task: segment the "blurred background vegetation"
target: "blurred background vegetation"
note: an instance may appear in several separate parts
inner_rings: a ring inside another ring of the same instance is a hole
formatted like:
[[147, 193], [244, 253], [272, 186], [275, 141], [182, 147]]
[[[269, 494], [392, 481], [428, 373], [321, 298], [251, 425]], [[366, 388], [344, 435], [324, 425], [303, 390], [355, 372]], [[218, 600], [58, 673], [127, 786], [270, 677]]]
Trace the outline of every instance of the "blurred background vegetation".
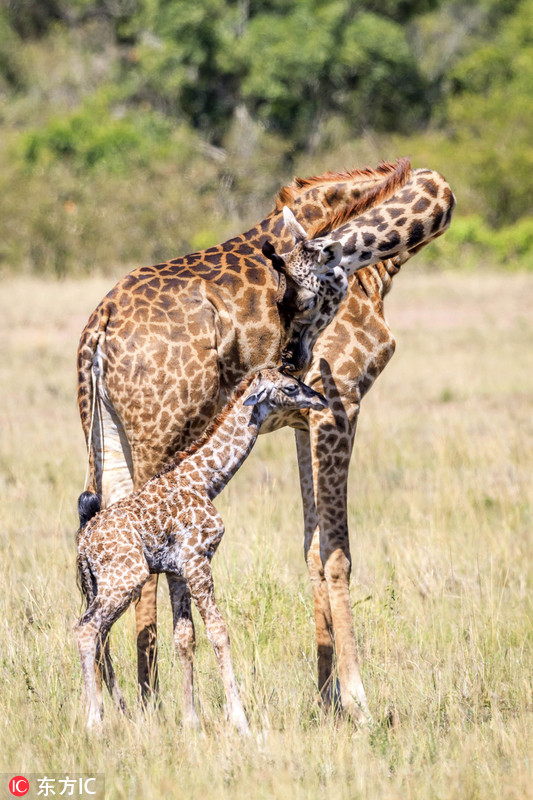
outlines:
[[306, 175], [411, 155], [414, 166], [434, 167], [446, 175], [459, 200], [452, 229], [424, 257], [437, 268], [472, 268], [483, 263], [509, 269], [530, 268], [533, 260], [533, 102], [533, 0], [189, 0], [0, 0], [0, 270], [63, 276], [110, 272], [162, 260], [214, 244], [250, 226], [271, 209], [275, 192], [295, 174]]

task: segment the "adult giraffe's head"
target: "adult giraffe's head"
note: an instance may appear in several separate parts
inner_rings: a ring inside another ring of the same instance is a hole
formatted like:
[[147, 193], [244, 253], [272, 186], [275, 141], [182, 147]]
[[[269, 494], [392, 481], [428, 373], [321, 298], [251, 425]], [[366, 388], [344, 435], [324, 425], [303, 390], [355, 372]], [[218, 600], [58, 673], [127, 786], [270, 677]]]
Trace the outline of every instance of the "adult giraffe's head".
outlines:
[[263, 254], [271, 260], [274, 267], [285, 277], [285, 292], [277, 298], [285, 336], [282, 340], [282, 360], [286, 369], [301, 373], [310, 365], [312, 350], [318, 336], [333, 319], [346, 295], [349, 277], [358, 270], [388, 259], [401, 264], [448, 228], [456, 200], [443, 176], [431, 170], [414, 170], [409, 181], [395, 193], [361, 213], [351, 216], [352, 212], [337, 216], [333, 230], [329, 221], [314, 226], [308, 235], [287, 206], [283, 210], [284, 223], [293, 238], [294, 248], [280, 257], [268, 241], [263, 247]]
[[[280, 275], [280, 285], [277, 297], [277, 303], [283, 330], [281, 349], [281, 358], [284, 369], [291, 372], [303, 372], [309, 367], [312, 356], [312, 349], [319, 335], [332, 320], [346, 295], [348, 284], [345, 272], [337, 267], [342, 257], [342, 245], [334, 240], [318, 245], [308, 240], [304, 229], [297, 221], [289, 208], [285, 207], [283, 211], [284, 222], [296, 245], [287, 256], [279, 256], [268, 240], [263, 246], [262, 251]], [[304, 245], [307, 249], [302, 253]]]

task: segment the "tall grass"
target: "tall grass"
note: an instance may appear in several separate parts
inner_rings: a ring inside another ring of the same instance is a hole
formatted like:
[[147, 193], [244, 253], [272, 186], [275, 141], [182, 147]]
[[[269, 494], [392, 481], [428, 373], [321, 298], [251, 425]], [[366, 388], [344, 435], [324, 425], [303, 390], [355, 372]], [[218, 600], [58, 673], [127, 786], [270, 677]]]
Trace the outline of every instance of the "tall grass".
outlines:
[[162, 709], [145, 717], [137, 711], [133, 613], [127, 613], [115, 627], [112, 645], [118, 674], [133, 715], [127, 723], [116, 718], [108, 702], [103, 737], [90, 739], [84, 733], [80, 670], [71, 629], [80, 609], [74, 566], [75, 501], [84, 481], [85, 455], [75, 407], [75, 353], [77, 337], [91, 309], [109, 286], [109, 280], [52, 283], [26, 278], [6, 280], [0, 293], [1, 359], [0, 537], [2, 571], [0, 577], [0, 772], [105, 772], [108, 798], [174, 797], [231, 798], [524, 798], [533, 795], [531, 787], [531, 557], [533, 444], [533, 279], [521, 274], [426, 275], [407, 268], [388, 301], [389, 318], [399, 340], [396, 356], [363, 404], [350, 481], [353, 607], [365, 682], [377, 725], [359, 733], [347, 721], [325, 714], [316, 701], [312, 603], [303, 561], [296, 463], [290, 430], [262, 437], [248, 462], [218, 501], [228, 531], [214, 562], [216, 590], [230, 629], [235, 666], [253, 733], [249, 740], [236, 739], [224, 723], [223, 692], [213, 655], [198, 617], [197, 686], [204, 733], [193, 736], [181, 727], [180, 669], [171, 646], [171, 620], [164, 579], [160, 581], [160, 662]]

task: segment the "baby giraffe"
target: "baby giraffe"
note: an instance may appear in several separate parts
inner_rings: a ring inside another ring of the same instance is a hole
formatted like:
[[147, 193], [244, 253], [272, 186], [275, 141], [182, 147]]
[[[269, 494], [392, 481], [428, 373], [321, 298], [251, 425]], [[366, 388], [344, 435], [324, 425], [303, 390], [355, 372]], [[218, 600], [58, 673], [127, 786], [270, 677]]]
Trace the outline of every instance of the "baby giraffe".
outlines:
[[[223, 522], [212, 501], [222, 490], [250, 453], [264, 422], [273, 411], [290, 408], [321, 410], [328, 406], [325, 398], [297, 379], [276, 369], [265, 369], [244, 379], [228, 402], [203, 435], [135, 493], [101, 511], [96, 495], [84, 491], [79, 500], [81, 526], [78, 532], [78, 571], [80, 585], [87, 602], [87, 609], [75, 626], [86, 696], [88, 729], [100, 724], [103, 711], [100, 671], [116, 704], [123, 711], [124, 703], [116, 682], [109, 652], [109, 632], [113, 624], [139, 594], [150, 573], [171, 572], [185, 582], [204, 622], [208, 637], [215, 651], [225, 690], [229, 719], [239, 732], [247, 733], [248, 726], [239, 695], [231, 660], [227, 627], [216, 603], [210, 562], [224, 534]], [[174, 602], [175, 640], [182, 666], [185, 723], [198, 724], [193, 692], [193, 671], [194, 633], [188, 591], [182, 591], [180, 602]]]

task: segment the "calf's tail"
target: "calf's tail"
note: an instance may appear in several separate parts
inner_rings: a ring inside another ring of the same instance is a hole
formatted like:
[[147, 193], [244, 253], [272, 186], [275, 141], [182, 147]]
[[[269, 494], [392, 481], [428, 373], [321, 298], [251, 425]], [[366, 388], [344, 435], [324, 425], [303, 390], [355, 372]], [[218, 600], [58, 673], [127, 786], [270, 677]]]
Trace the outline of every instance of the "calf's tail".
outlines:
[[100, 495], [87, 491], [83, 491], [78, 498], [78, 511], [80, 526], [80, 531], [87, 523], [87, 522], [101, 510], [101, 499]]
[[87, 610], [91, 606], [96, 596], [97, 590], [96, 581], [82, 548], [79, 545], [79, 540], [80, 534], [85, 526], [101, 509], [101, 497], [91, 492], [85, 491], [78, 497], [78, 512], [80, 524], [77, 535], [78, 541], [77, 572], [77, 580], [78, 586], [86, 602]]

